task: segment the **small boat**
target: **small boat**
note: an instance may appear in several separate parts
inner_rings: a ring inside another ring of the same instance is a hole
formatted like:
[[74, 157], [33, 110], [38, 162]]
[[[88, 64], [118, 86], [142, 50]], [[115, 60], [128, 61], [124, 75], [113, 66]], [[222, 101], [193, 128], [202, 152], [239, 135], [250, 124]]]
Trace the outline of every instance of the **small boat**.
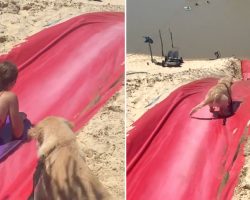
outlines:
[[187, 11], [191, 11], [191, 7], [190, 6], [186, 6], [183, 8]]

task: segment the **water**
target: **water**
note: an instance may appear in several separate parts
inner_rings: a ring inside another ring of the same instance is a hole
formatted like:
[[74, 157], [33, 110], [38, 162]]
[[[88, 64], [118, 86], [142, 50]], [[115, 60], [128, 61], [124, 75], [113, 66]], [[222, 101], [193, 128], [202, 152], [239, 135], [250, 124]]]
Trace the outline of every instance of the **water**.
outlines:
[[[143, 36], [148, 35], [152, 37], [154, 41], [153, 48], [154, 55], [161, 55], [160, 41], [158, 31], [161, 28], [165, 52], [171, 49], [171, 44], [170, 35], [168, 29], [170, 28], [173, 33], [174, 46], [176, 47], [184, 58], [214, 58], [214, 51], [220, 51], [222, 57], [236, 56], [242, 58], [250, 58], [250, 0], [209, 0], [210, 4], [205, 0], [127, 0], [127, 53], [149, 53], [148, 46], [144, 42]], [[183, 7], [190, 6], [191, 10], [189, 12]], [[194, 5], [198, 2], [198, 6]]]

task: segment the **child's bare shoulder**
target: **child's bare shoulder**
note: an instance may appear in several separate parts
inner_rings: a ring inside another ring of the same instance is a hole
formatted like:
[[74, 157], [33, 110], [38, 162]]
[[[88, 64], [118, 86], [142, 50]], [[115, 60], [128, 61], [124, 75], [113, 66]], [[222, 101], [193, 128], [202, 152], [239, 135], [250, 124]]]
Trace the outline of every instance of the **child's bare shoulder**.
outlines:
[[13, 102], [17, 102], [17, 95], [14, 93], [10, 91], [5, 91], [3, 94], [3, 95], [7, 101]]

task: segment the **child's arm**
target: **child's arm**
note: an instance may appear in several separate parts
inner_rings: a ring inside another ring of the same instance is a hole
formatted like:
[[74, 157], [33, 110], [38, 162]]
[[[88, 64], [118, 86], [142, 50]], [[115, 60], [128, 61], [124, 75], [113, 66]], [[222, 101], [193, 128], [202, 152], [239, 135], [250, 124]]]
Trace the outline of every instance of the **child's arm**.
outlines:
[[9, 95], [9, 111], [10, 119], [12, 127], [13, 134], [15, 138], [19, 138], [23, 133], [24, 127], [23, 122], [23, 118], [19, 113], [19, 106], [17, 96], [13, 93], [10, 92]]

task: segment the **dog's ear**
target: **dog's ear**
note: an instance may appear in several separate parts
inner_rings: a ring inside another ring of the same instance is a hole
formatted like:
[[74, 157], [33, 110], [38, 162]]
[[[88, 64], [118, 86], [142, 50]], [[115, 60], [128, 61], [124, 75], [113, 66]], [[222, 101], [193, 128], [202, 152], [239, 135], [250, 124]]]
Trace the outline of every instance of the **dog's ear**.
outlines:
[[70, 128], [71, 129], [73, 130], [74, 126], [74, 123], [70, 121], [65, 120], [65, 122]]

